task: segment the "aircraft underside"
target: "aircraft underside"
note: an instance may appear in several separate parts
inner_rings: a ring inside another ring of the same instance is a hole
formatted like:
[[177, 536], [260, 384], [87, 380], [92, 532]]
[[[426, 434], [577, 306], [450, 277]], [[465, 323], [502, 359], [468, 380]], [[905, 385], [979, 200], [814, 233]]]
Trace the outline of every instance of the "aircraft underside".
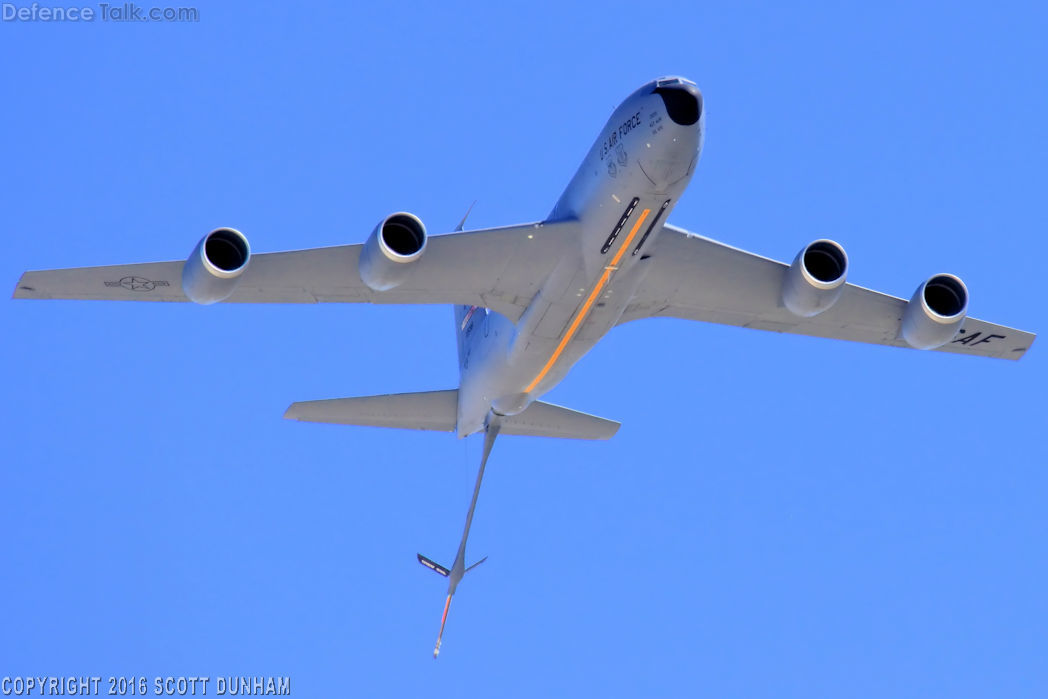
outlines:
[[185, 260], [26, 272], [15, 287], [14, 298], [233, 303], [351, 303], [452, 305], [459, 358], [459, 386], [440, 391], [293, 402], [284, 417], [301, 421], [484, 434], [482, 458], [458, 551], [450, 568], [420, 554], [419, 562], [450, 580], [434, 657], [438, 654], [452, 598], [466, 570], [466, 546], [487, 461], [498, 433], [597, 440], [612, 438], [620, 423], [540, 401], [613, 326], [643, 318], [669, 317], [858, 342], [1015, 360], [1027, 352], [1035, 335], [968, 316], [968, 288], [953, 274], [934, 274], [921, 283], [907, 300], [848, 283], [849, 257], [839, 243], [821, 238], [803, 246], [789, 265], [672, 226], [667, 220], [695, 171], [704, 140], [706, 111], [696, 84], [680, 77], [647, 82], [614, 111], [546, 220], [465, 232], [462, 224], [450, 234], [430, 237], [418, 216], [402, 211], [381, 219], [364, 243], [253, 255], [246, 236], [233, 228], [218, 228], [205, 235]]

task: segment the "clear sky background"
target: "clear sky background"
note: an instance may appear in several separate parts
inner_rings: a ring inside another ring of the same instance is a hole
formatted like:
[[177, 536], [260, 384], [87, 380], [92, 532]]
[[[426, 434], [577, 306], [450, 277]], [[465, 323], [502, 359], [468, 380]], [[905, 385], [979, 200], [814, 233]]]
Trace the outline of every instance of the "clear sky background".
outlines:
[[[280, 418], [290, 401], [451, 387], [457, 382], [451, 310], [443, 307], [217, 306], [1, 301], [0, 675], [290, 675], [294, 696], [505, 696], [1042, 697], [1048, 694], [1048, 462], [1044, 338], [1018, 363], [860, 345], [670, 320], [642, 321], [614, 330], [548, 398], [624, 423], [607, 444], [505, 437], [495, 447], [470, 540], [470, 557], [491, 556], [458, 590], [439, 662], [431, 659], [446, 583], [416, 563], [415, 551], [452, 561], [479, 457], [479, 438], [293, 423]], [[474, 199], [471, 228], [542, 219], [616, 105], [641, 83], [664, 74], [687, 75], [703, 88], [708, 116], [704, 157], [671, 222], [782, 261], [818, 236], [838, 239], [851, 255], [851, 281], [906, 297], [932, 272], [957, 272], [969, 285], [973, 316], [1045, 333], [1048, 16], [1040, 3], [721, 4], [420, 3], [408, 5], [206, 3], [196, 24], [1, 23], [0, 276], [11, 290], [24, 269], [184, 258], [207, 230], [234, 225], [261, 251], [362, 242], [380, 217], [402, 208], [418, 214], [434, 234], [451, 230]], [[618, 382], [623, 360], [644, 368]]]

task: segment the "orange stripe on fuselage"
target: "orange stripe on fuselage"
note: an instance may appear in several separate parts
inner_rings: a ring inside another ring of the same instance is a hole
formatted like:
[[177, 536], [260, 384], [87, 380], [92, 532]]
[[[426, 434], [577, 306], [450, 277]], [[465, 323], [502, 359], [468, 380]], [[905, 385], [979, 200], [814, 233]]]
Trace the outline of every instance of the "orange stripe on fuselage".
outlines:
[[544, 378], [559, 358], [566, 346], [571, 340], [586, 317], [596, 299], [609, 280], [612, 273], [617, 267], [621, 258], [650, 212], [650, 209], [644, 209], [633, 226], [630, 232], [615, 255], [610, 265], [606, 266], [603, 273], [579, 311], [555, 350], [534, 380], [524, 389], [524, 393], [530, 393]]

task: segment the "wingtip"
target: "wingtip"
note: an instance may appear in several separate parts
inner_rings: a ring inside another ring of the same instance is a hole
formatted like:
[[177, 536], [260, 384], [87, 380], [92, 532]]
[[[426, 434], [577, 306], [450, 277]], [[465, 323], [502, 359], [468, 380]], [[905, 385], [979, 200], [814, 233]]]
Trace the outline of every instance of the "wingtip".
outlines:
[[596, 441], [606, 441], [612, 439], [617, 433], [623, 424], [617, 421], [600, 418], [603, 421], [602, 426], [604, 428], [602, 432], [586, 438]]
[[23, 273], [16, 284], [11, 297], [13, 299], [30, 298], [34, 298], [36, 289], [25, 280], [28, 273]]

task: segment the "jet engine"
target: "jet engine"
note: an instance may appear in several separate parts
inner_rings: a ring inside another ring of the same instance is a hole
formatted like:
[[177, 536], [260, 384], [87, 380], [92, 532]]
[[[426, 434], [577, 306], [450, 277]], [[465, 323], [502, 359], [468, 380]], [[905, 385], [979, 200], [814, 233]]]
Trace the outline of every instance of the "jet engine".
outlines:
[[250, 258], [250, 246], [245, 236], [240, 232], [231, 228], [218, 228], [205, 235], [196, 246], [184, 265], [182, 277], [182, 285], [185, 295], [192, 301], [199, 304], [207, 305], [222, 301], [229, 297], [237, 286], [240, 277], [247, 268]]
[[848, 265], [848, 258], [843, 248], [836, 242], [826, 239], [820, 239], [809, 244], [800, 251], [784, 276], [782, 291], [782, 300], [786, 308], [795, 315], [802, 317], [812, 317], [830, 308], [838, 299], [845, 283]]
[[928, 279], [919, 286], [905, 308], [902, 320], [901, 335], [910, 346], [919, 349], [932, 349], [942, 346], [954, 338], [960, 329], [966, 316], [968, 303], [968, 291], [960, 278], [950, 274], [937, 274]]
[[414, 265], [424, 253], [427, 241], [426, 229], [420, 219], [412, 214], [398, 211], [379, 222], [365, 243], [359, 259], [359, 271], [362, 281], [374, 291], [384, 291], [394, 288], [403, 282]]

